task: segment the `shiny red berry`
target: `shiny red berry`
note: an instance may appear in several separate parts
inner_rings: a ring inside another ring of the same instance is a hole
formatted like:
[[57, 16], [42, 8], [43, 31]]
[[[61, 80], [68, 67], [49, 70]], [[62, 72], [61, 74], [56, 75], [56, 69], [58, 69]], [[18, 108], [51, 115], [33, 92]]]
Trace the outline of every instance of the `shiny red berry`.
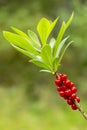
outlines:
[[67, 80], [67, 75], [63, 74], [62, 76], [62, 80], [65, 81]]
[[72, 95], [71, 94], [71, 90], [69, 89], [65, 91], [65, 95], [68, 96]]
[[74, 85], [74, 83], [72, 81], [70, 84], [71, 89]]
[[63, 83], [68, 87], [69, 87], [71, 83], [70, 80], [67, 80]]
[[64, 91], [60, 91], [59, 93], [61, 97], [64, 97], [65, 94]]
[[62, 91], [62, 87], [57, 87], [57, 91], [59, 92]]
[[77, 110], [77, 106], [74, 104], [72, 104], [71, 107], [73, 110]]
[[55, 82], [56, 85], [59, 86], [63, 83], [62, 82], [61, 79], [56, 79]]
[[69, 99], [67, 100], [67, 104], [72, 105], [73, 105], [73, 101]]
[[63, 91], [64, 91], [68, 88], [64, 85], [61, 87]]
[[75, 99], [76, 98], [76, 94], [74, 93], [71, 94], [71, 99]]
[[77, 91], [77, 89], [74, 85], [71, 89], [72, 94], [73, 93], [76, 93]]
[[77, 95], [76, 100], [79, 104], [80, 100], [80, 99]]
[[68, 96], [64, 95], [63, 98], [66, 100], [68, 100]]
[[62, 77], [63, 74], [58, 74], [59, 77]]

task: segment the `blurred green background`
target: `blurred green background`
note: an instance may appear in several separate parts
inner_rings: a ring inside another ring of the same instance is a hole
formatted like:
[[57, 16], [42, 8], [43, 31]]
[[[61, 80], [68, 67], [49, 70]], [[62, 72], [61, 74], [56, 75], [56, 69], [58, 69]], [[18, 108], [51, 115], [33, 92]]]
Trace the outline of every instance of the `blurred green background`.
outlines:
[[45, 17], [49, 19], [53, 20], [57, 17], [60, 16], [59, 22], [56, 27], [52, 35], [56, 36], [62, 21], [67, 21], [73, 11], [75, 12], [74, 18], [71, 25], [67, 31], [65, 35], [71, 35], [70, 39], [75, 41], [68, 49], [64, 56], [59, 72], [66, 73], [71, 81], [74, 81], [78, 89], [78, 94], [81, 99], [81, 104], [87, 112], [87, 32], [87, 1], [85, 0], [27, 0], [0, 0], [0, 130], [83, 130], [87, 130], [87, 123], [78, 111], [72, 111], [70, 107], [59, 97], [54, 84], [54, 77], [49, 74], [45, 73], [39, 73], [39, 68], [28, 62], [29, 59], [20, 53], [15, 50], [4, 38], [2, 34], [2, 30], [7, 30], [11, 31], [10, 26], [14, 26], [27, 33], [27, 30], [30, 29], [34, 30], [36, 33], [36, 26], [41, 17]]

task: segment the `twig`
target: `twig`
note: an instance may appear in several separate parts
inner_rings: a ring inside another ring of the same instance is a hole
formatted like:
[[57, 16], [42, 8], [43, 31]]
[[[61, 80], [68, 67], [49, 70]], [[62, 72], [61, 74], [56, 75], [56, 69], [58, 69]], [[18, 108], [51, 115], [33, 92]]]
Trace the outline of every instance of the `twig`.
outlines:
[[75, 100], [76, 101], [74, 101], [78, 109], [86, 120], [87, 120], [87, 115], [84, 111], [80, 104]]

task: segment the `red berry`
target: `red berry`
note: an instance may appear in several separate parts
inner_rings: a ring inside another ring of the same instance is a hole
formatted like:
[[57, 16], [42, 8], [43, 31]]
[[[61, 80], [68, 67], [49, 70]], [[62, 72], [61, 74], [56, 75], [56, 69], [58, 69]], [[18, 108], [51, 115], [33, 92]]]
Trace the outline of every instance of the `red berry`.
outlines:
[[55, 79], [55, 83], [57, 86], [61, 86], [62, 82], [61, 79], [57, 78], [59, 79]]
[[67, 80], [63, 83], [68, 87], [69, 87], [71, 83], [70, 80]]
[[71, 94], [71, 99], [75, 99], [76, 98], [76, 94], [74, 93]]
[[59, 77], [62, 77], [63, 74], [58, 74]]
[[69, 89], [65, 91], [65, 95], [68, 96], [72, 95], [71, 94], [71, 90]]
[[63, 74], [62, 76], [62, 80], [65, 81], [67, 80], [67, 75]]
[[71, 89], [74, 85], [74, 83], [72, 81], [70, 84]]
[[64, 91], [68, 88], [64, 85], [61, 87], [63, 91]]
[[79, 104], [80, 100], [80, 99], [77, 95], [76, 100]]
[[64, 95], [63, 98], [66, 100], [68, 100], [68, 96]]
[[64, 97], [65, 94], [64, 91], [60, 91], [59, 93], [61, 97]]
[[62, 87], [57, 87], [57, 91], [59, 92], [62, 91]]
[[77, 91], [77, 89], [74, 85], [71, 89], [72, 94], [73, 93], [76, 93]]
[[69, 105], [73, 105], [73, 101], [69, 99], [68, 98], [67, 102]]
[[73, 110], [77, 110], [77, 106], [74, 104], [71, 105], [71, 106]]

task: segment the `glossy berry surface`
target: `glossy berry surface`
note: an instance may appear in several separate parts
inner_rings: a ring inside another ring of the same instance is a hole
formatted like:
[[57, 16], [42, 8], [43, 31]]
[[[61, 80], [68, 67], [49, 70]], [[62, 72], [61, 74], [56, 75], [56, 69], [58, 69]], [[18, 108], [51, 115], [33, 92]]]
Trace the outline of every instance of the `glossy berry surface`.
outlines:
[[72, 105], [73, 105], [73, 101], [69, 99], [67, 100], [67, 104]]
[[67, 75], [64, 74], [61, 76], [63, 81], [66, 81], [67, 79]]
[[62, 87], [57, 87], [57, 91], [59, 92], [63, 90]]
[[71, 104], [71, 108], [74, 110], [77, 110], [77, 106], [74, 104], [72, 106]]
[[64, 91], [60, 91], [59, 93], [61, 97], [64, 97], [65, 94]]
[[76, 94], [74, 93], [71, 94], [71, 99], [75, 99], [76, 98]]
[[66, 100], [67, 104], [71, 106], [72, 110], [77, 110], [78, 109], [75, 103], [76, 100], [79, 104], [80, 101], [80, 98], [76, 95], [77, 89], [74, 84], [74, 83], [69, 80], [67, 75], [63, 74], [57, 74], [56, 76], [55, 83], [57, 87], [57, 90], [60, 96], [65, 100]]
[[70, 87], [71, 83], [70, 80], [66, 80], [65, 83], [66, 86], [69, 87]]
[[72, 95], [71, 94], [71, 90], [69, 89], [65, 91], [65, 95], [68, 96]]
[[55, 81], [55, 83], [57, 86], [61, 86], [62, 82], [62, 80], [57, 78]]
[[77, 95], [76, 100], [79, 104], [80, 100], [80, 99]]
[[77, 89], [74, 85], [71, 89], [72, 94], [73, 93], [76, 93], [77, 91]]
[[72, 81], [70, 84], [71, 89], [74, 85], [74, 83]]

